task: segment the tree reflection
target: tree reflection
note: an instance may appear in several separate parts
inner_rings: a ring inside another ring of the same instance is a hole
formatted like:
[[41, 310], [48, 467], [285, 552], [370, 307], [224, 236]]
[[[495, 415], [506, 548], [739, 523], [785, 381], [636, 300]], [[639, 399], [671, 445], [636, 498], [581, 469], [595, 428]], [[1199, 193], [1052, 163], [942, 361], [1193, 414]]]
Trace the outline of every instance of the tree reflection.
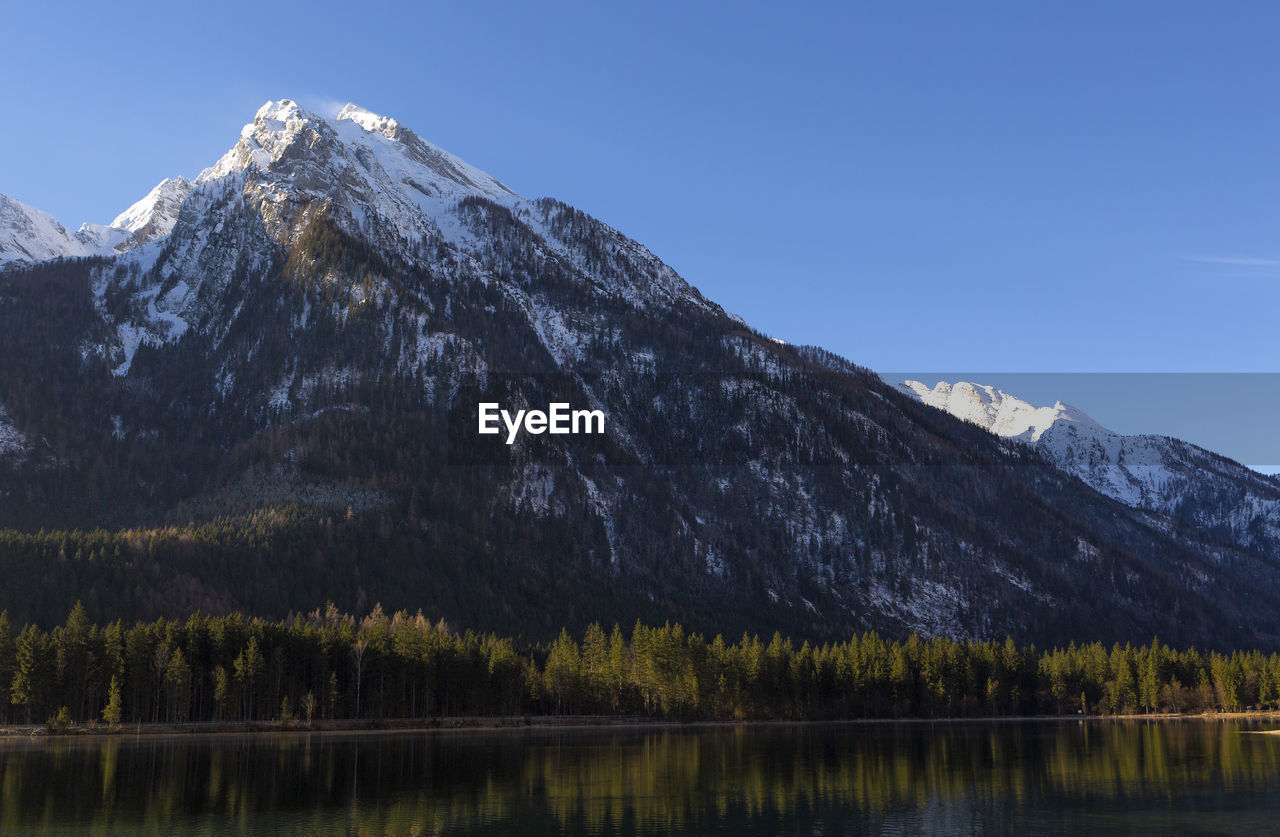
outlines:
[[970, 724], [857, 724], [606, 730], [181, 738], [60, 739], [0, 746], [0, 833], [42, 827], [94, 834], [390, 834], [575, 833], [588, 834], [736, 832], [811, 825], [833, 834], [944, 821], [951, 827], [980, 827], [1022, 811], [1046, 808], [1122, 814], [1135, 806], [1168, 807], [1211, 790], [1226, 805], [1231, 795], [1268, 792], [1280, 777], [1280, 740], [1242, 734], [1242, 723], [1113, 721]]

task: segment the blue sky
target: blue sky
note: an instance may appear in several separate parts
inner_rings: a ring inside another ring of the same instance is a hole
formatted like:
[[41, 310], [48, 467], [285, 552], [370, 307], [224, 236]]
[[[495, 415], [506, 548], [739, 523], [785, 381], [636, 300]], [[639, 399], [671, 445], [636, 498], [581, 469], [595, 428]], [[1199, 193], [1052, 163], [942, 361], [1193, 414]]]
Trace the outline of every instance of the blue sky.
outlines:
[[817, 343], [877, 369], [966, 369], [1020, 372], [1280, 372], [1280, 343], [1273, 336], [1280, 299], [1280, 121], [1275, 104], [1280, 71], [1280, 7], [1273, 3], [987, 2], [701, 3], [243, 3], [210, 4], [9, 4], [0, 63], [0, 191], [52, 213], [66, 224], [108, 220], [165, 176], [196, 174], [229, 147], [263, 100], [288, 97], [307, 103], [350, 100], [399, 120], [530, 197], [552, 194], [593, 214], [648, 245], [708, 295], [761, 329], [789, 341]]

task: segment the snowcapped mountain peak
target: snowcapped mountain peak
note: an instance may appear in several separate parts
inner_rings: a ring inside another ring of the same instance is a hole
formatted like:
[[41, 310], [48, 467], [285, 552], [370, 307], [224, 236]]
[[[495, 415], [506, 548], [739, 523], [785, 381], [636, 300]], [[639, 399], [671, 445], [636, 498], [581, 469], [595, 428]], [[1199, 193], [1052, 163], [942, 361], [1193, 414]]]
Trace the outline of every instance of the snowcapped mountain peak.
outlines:
[[165, 234], [172, 229], [182, 202], [192, 189], [194, 184], [182, 177], [172, 178], [167, 178], [155, 186], [150, 192], [119, 215], [110, 223], [110, 227], [132, 233], [145, 229], [149, 225], [164, 231], [159, 234]]
[[295, 234], [299, 220], [318, 210], [347, 232], [382, 247], [400, 248], [402, 243], [434, 239], [457, 224], [449, 218], [461, 200], [479, 197], [512, 207], [520, 198], [495, 178], [422, 139], [396, 121], [349, 103], [335, 116], [320, 115], [287, 98], [265, 103], [241, 132], [238, 142], [216, 163], [195, 178], [198, 190], [231, 176], [244, 176], [243, 186], [235, 186], [264, 219], [269, 235], [282, 242]]
[[196, 179], [198, 185], [249, 169], [286, 176], [304, 191], [318, 197], [340, 184], [389, 186], [400, 192], [403, 186], [423, 195], [456, 199], [473, 195], [508, 203], [519, 197], [495, 178], [421, 138], [392, 118], [381, 116], [349, 102], [332, 120], [309, 110], [288, 99], [266, 102], [257, 112], [253, 122], [245, 126], [236, 145]]
[[200, 173], [195, 182], [200, 185], [252, 168], [265, 170], [281, 158], [299, 134], [309, 127], [314, 132], [324, 124], [323, 118], [302, 108], [293, 100], [284, 99], [277, 101], [268, 101], [256, 112], [254, 120], [243, 127], [238, 142], [213, 165]]
[[[270, 100], [262, 105], [255, 115], [254, 124], [263, 123], [279, 123], [283, 125], [293, 120], [313, 120], [318, 118], [315, 114], [303, 108], [295, 101], [288, 99], [281, 99], [277, 101]], [[246, 126], [245, 130], [248, 130], [250, 126]]]
[[[259, 209], [272, 234], [287, 237], [295, 207], [326, 205], [331, 217], [353, 234], [390, 244], [441, 235], [441, 220], [464, 198], [479, 197], [513, 207], [521, 198], [493, 176], [423, 139], [396, 120], [349, 103], [334, 116], [322, 116], [287, 98], [265, 102], [242, 130], [235, 145], [193, 181], [180, 177], [164, 180], [107, 225], [85, 223], [74, 234], [50, 215], [0, 195], [0, 262], [32, 262], [61, 257], [112, 256], [168, 236], [177, 223], [183, 202], [194, 192], [229, 177], [244, 175], [244, 196]], [[443, 225], [452, 230], [458, 223], [448, 219]], [[224, 193], [229, 183], [217, 188]]]
[[899, 385], [899, 389], [927, 404], [982, 427], [997, 435], [1037, 443], [1046, 431], [1059, 422], [1072, 422], [1090, 435], [1113, 435], [1081, 410], [1058, 401], [1052, 406], [1037, 406], [990, 386], [961, 381], [954, 384], [943, 381], [939, 382], [931, 389], [921, 381], [908, 380]]
[[[646, 248], [573, 208], [552, 200], [525, 201], [492, 176], [423, 139], [397, 121], [352, 104], [319, 114], [287, 98], [264, 103], [225, 154], [193, 180], [167, 180], [115, 220], [116, 227], [84, 229], [83, 236], [104, 247], [128, 235], [132, 273], [123, 279], [104, 277], [94, 291], [100, 299], [117, 292], [132, 299], [131, 316], [118, 319], [111, 359], [115, 375], [128, 375], [138, 345], [163, 345], [193, 329], [221, 334], [220, 318], [239, 304], [228, 300], [247, 291], [246, 277], [265, 275], [282, 252], [293, 269], [319, 261], [313, 251], [317, 236], [339, 235], [377, 252], [453, 274], [464, 264], [472, 272], [518, 241], [579, 282], [585, 294], [604, 294], [639, 307], [683, 305], [719, 311]], [[582, 336], [547, 312], [554, 310], [539, 289], [514, 284], [512, 305], [528, 314], [551, 356], [559, 363], [573, 356]], [[352, 279], [331, 266], [314, 281], [342, 284]], [[140, 248], [144, 229], [164, 244]]]
[[400, 123], [395, 119], [376, 114], [353, 103], [348, 103], [337, 113], [336, 120], [349, 120], [370, 132], [382, 134], [393, 140], [398, 139], [397, 135], [401, 129]]

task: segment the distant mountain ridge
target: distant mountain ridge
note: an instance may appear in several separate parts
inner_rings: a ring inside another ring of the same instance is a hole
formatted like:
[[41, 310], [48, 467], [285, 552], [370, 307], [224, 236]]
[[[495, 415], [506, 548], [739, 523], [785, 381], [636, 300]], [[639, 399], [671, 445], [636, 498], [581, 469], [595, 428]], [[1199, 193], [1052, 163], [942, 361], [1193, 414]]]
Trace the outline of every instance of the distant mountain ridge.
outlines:
[[0, 265], [15, 263], [32, 263], [57, 258], [75, 258], [116, 255], [163, 237], [171, 231], [182, 202], [194, 186], [188, 181], [181, 177], [162, 181], [150, 192], [123, 212], [108, 225], [84, 223], [74, 234], [50, 215], [0, 193]]
[[1198, 446], [1169, 437], [1154, 435], [1122, 435], [1107, 429], [1080, 410], [1060, 402], [1040, 408], [993, 387], [969, 382], [938, 382], [932, 389], [922, 382], [908, 380], [898, 387], [926, 404], [984, 428], [998, 436], [1029, 444], [1059, 467], [1101, 492], [1129, 506], [1171, 516], [1249, 549], [1280, 556], [1280, 482]]
[[[918, 403], [859, 366], [822, 350], [772, 341], [723, 311], [637, 241], [556, 199], [529, 200], [396, 122], [352, 105], [326, 117], [284, 99], [263, 105], [227, 153], [190, 183], [175, 180], [117, 219], [125, 250], [11, 264], [0, 273], [0, 402], [8, 418], [0, 461], [0, 527], [0, 604], [16, 618], [60, 619], [78, 597], [96, 619], [138, 618], [235, 609], [279, 617], [331, 601], [345, 610], [419, 608], [457, 624], [538, 636], [589, 622], [677, 621], [696, 630], [832, 637], [870, 628], [896, 635], [1005, 636], [1047, 643], [1089, 639], [1275, 645], [1280, 637], [1280, 576], [1275, 555], [1246, 548], [1175, 518], [1120, 505], [1057, 469], [1045, 456]], [[515, 444], [476, 432], [478, 402], [516, 410], [561, 402], [605, 413], [605, 434], [575, 437], [522, 434]]]

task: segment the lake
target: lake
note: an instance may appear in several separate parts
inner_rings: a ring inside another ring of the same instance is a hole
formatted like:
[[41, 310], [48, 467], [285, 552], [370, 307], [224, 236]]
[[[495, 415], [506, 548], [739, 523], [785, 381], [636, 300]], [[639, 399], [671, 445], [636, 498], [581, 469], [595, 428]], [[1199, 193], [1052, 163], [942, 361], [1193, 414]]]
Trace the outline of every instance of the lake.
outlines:
[[995, 723], [881, 723], [464, 731], [16, 739], [0, 740], [0, 834], [191, 835], [609, 835], [692, 834], [723, 835], [982, 834], [1263, 834], [1280, 828], [1280, 737], [1246, 734], [1275, 723], [1188, 720], [1184, 721], [1038, 721]]

